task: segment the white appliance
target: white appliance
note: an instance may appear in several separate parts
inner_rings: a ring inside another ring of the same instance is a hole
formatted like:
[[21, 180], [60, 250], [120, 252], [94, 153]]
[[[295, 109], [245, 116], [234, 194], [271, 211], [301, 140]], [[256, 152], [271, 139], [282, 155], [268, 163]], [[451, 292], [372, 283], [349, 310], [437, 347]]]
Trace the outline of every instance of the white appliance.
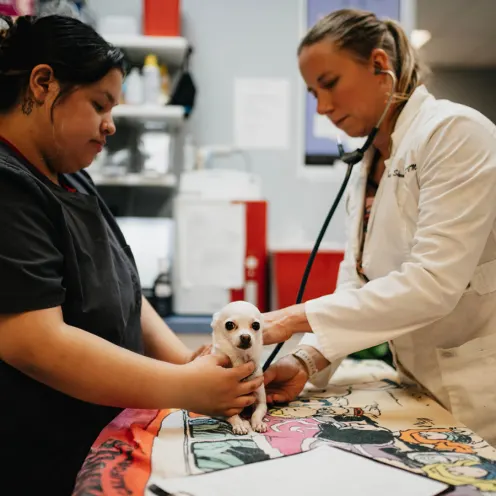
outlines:
[[250, 172], [224, 169], [201, 169], [184, 172], [181, 177], [174, 206], [175, 226], [175, 242], [173, 272], [173, 308], [175, 314], [190, 315], [210, 315], [232, 300], [234, 294], [243, 295], [244, 299], [257, 300], [257, 292], [253, 290], [253, 284], [246, 282], [246, 266], [253, 261], [253, 257], [247, 257], [246, 247], [249, 235], [247, 231], [247, 212], [253, 202], [263, 202], [260, 178]]

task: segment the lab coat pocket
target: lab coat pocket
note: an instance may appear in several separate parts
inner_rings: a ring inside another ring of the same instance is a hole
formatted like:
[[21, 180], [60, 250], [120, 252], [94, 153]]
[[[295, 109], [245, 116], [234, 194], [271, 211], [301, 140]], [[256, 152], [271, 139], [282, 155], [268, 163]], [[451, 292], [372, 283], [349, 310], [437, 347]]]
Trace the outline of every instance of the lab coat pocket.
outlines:
[[488, 441], [496, 440], [496, 427], [494, 423], [494, 414], [496, 410], [496, 390], [492, 384], [496, 375], [496, 333], [474, 339], [458, 347], [446, 349], [437, 349], [437, 357], [440, 370], [442, 383], [447, 392], [454, 417]]

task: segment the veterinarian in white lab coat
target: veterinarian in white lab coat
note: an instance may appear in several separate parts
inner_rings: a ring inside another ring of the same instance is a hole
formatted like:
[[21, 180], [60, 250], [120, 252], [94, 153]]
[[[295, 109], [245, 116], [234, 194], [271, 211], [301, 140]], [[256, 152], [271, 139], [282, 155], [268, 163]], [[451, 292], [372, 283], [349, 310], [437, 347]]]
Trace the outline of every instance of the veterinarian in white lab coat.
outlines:
[[336, 293], [266, 314], [265, 344], [285, 341], [295, 332], [307, 332], [296, 353], [280, 359], [265, 372], [269, 401], [289, 401], [300, 392], [308, 378], [318, 385], [326, 384], [341, 359], [351, 353], [388, 341], [403, 380], [418, 382], [459, 420], [492, 444], [496, 444], [496, 325], [496, 128], [489, 120], [473, 109], [447, 101], [436, 100], [422, 84], [416, 56], [400, 26], [392, 22], [379, 20], [371, 13], [346, 10], [333, 13], [319, 21], [302, 41], [299, 53], [300, 70], [309, 89], [317, 98], [319, 112], [328, 116], [338, 127], [351, 136], [368, 135], [383, 111], [391, 80], [374, 70], [393, 70], [397, 77], [398, 102], [383, 123], [373, 145], [353, 172], [346, 201], [348, 237], [345, 257], [340, 267]]

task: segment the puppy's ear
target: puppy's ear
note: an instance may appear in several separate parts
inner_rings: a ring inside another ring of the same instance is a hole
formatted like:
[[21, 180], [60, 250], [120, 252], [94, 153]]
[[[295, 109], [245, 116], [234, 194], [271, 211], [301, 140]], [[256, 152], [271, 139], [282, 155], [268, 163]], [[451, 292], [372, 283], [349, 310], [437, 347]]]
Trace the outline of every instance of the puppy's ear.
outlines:
[[213, 314], [212, 320], [210, 326], [211, 324], [212, 329], [215, 329], [215, 325], [216, 326], [219, 319], [219, 312]]

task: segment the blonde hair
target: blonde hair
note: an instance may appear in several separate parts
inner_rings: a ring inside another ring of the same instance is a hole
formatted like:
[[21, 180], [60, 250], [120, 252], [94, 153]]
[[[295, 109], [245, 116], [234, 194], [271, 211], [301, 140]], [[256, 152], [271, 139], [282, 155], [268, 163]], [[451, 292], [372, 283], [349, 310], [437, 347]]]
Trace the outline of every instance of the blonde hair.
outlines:
[[373, 49], [380, 48], [384, 50], [390, 59], [397, 81], [395, 100], [406, 102], [418, 85], [422, 84], [425, 76], [428, 71], [426, 66], [421, 62], [417, 53], [400, 24], [391, 19], [381, 20], [372, 12], [355, 9], [344, 9], [335, 11], [320, 19], [308, 32], [302, 40], [298, 48], [298, 56], [304, 48], [328, 38], [340, 49], [348, 50], [358, 61], [368, 62]]

